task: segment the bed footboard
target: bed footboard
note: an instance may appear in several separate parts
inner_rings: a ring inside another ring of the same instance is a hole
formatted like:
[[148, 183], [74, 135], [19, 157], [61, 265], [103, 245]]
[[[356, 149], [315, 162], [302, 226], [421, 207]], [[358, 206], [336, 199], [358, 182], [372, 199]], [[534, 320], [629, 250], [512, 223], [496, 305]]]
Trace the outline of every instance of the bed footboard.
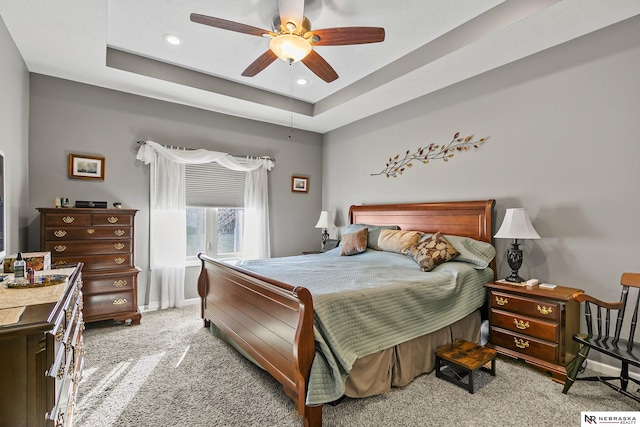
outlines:
[[309, 375], [315, 351], [313, 328], [313, 304], [311, 295], [307, 289], [302, 287], [293, 287], [284, 283], [263, 277], [247, 270], [221, 262], [199, 253], [202, 267], [198, 283], [198, 291], [201, 298], [201, 315], [207, 328], [211, 321], [277, 380], [281, 383], [285, 392], [295, 403], [297, 409], [304, 419], [304, 425], [308, 427], [322, 426], [322, 406], [309, 407], [305, 403]]

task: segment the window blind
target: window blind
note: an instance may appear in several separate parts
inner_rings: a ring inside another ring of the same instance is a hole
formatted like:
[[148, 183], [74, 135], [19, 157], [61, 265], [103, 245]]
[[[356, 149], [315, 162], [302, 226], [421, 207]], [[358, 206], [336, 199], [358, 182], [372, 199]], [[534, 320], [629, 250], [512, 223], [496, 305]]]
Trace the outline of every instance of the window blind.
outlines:
[[239, 208], [244, 207], [244, 199], [246, 172], [231, 170], [214, 162], [205, 164], [185, 164], [186, 197], [186, 206], [196, 206], [226, 208]]

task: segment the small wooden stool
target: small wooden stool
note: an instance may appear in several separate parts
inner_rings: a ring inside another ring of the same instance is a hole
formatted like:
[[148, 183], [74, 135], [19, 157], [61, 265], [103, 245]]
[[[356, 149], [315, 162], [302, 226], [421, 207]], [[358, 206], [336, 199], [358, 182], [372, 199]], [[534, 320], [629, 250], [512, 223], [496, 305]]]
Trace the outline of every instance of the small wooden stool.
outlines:
[[[436, 349], [436, 377], [441, 378], [460, 386], [473, 394], [474, 392], [474, 372], [478, 369], [482, 369], [490, 373], [494, 376], [496, 375], [495, 365], [496, 351], [464, 340], [458, 340], [450, 344]], [[449, 370], [452, 374], [444, 373], [440, 368], [448, 364], [451, 365]], [[465, 376], [468, 376], [468, 383], [461, 381]], [[485, 367], [488, 362], [491, 362], [491, 369]], [[462, 373], [457, 374], [456, 369]]]

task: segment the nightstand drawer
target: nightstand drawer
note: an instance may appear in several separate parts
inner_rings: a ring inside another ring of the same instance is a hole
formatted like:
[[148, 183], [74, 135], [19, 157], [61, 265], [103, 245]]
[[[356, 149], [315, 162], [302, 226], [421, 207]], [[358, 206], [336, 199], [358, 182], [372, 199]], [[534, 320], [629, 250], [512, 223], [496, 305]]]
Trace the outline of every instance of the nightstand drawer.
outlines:
[[558, 342], [560, 337], [560, 325], [556, 322], [548, 322], [525, 316], [514, 313], [491, 309], [491, 317], [492, 325], [498, 327], [544, 340], [554, 342]]
[[504, 293], [492, 290], [490, 294], [490, 307], [493, 308], [517, 313], [549, 321], [559, 321], [561, 314], [561, 308], [560, 304], [552, 301], [546, 301], [538, 299], [533, 299], [509, 293]]
[[529, 336], [517, 334], [510, 331], [495, 327], [491, 327], [490, 332], [491, 342], [497, 345], [525, 355], [530, 356], [553, 363], [558, 363], [559, 348], [558, 344], [539, 340]]

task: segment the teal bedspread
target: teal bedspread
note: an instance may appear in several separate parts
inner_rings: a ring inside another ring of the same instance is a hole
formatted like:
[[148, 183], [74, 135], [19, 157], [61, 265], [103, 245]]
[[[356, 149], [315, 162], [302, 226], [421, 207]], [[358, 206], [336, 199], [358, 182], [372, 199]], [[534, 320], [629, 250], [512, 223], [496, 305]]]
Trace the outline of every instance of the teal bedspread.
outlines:
[[295, 286], [304, 286], [312, 293], [314, 302], [314, 329], [316, 344], [316, 354], [312, 366], [307, 395], [307, 405], [317, 405], [333, 401], [343, 396], [345, 380], [356, 359], [442, 328], [470, 314], [484, 303], [486, 294], [483, 285], [493, 279], [492, 269], [479, 270], [465, 262], [447, 262], [426, 273], [421, 271], [412, 258], [399, 254], [368, 249], [365, 253], [340, 258], [338, 248], [321, 254], [306, 255], [239, 262], [241, 267]]

